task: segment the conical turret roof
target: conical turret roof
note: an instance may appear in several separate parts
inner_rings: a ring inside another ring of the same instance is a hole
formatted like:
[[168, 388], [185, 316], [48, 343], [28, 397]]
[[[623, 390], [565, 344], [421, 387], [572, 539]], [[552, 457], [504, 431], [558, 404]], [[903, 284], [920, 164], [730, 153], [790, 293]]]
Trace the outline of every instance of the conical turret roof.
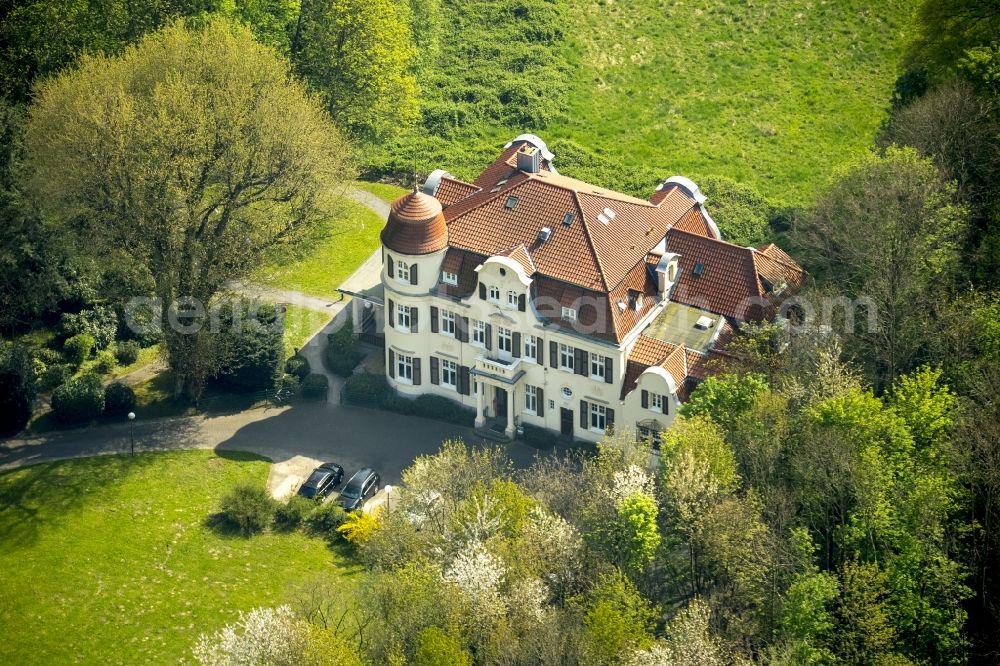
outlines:
[[392, 203], [386, 225], [381, 234], [382, 243], [388, 249], [407, 255], [429, 254], [446, 248], [448, 239], [447, 226], [440, 203], [436, 198], [419, 191], [415, 191], [402, 196]]

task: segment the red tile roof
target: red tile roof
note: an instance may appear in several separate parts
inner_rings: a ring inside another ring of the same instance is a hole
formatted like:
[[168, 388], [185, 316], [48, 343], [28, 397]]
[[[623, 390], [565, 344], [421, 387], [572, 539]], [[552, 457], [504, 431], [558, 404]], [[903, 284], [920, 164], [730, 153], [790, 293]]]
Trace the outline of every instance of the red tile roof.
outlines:
[[381, 233], [382, 244], [389, 250], [409, 255], [418, 255], [432, 253], [445, 248], [448, 244], [448, 232], [441, 205], [435, 198], [418, 191], [414, 191], [400, 197], [391, 204], [390, 211], [387, 222]]
[[478, 192], [480, 188], [473, 184], [469, 183], [447, 176], [443, 176], [434, 194], [444, 207], [452, 205]]

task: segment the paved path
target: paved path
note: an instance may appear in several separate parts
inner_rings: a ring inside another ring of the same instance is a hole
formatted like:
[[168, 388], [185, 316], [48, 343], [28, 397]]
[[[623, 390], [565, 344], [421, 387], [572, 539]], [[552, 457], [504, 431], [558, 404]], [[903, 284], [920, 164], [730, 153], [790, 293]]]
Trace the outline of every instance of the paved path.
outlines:
[[346, 191], [347, 196], [364, 205], [382, 218], [387, 219], [390, 209], [389, 204], [370, 192], [355, 188], [351, 188]]

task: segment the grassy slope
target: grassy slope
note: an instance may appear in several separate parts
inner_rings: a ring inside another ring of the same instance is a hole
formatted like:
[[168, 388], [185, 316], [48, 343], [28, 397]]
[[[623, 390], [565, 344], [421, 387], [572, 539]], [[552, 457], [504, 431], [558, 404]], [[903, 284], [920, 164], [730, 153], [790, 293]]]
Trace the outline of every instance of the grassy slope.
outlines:
[[357, 188], [372, 193], [387, 203], [391, 203], [404, 194], [411, 190], [395, 185], [384, 183], [376, 183], [360, 181], [356, 181], [353, 185]]
[[0, 475], [0, 599], [0, 662], [176, 663], [190, 655], [190, 647], [202, 632], [213, 631], [236, 618], [239, 610], [287, 602], [299, 586], [320, 577], [346, 582], [360, 569], [329, 549], [323, 541], [300, 534], [264, 534], [249, 539], [221, 536], [203, 525], [207, 515], [216, 509], [221, 496], [238, 480], [264, 484], [270, 464], [258, 458], [230, 453], [223, 459], [208, 451], [91, 458], [43, 465]]
[[251, 279], [255, 283], [282, 289], [298, 291], [332, 300], [340, 298], [335, 289], [378, 247], [380, 233], [385, 221], [360, 204], [345, 200], [339, 214], [333, 219], [317, 227], [308, 238], [294, 248], [287, 248], [275, 256], [269, 264], [261, 268]]
[[574, 26], [566, 48], [576, 74], [568, 101], [568, 121], [545, 132], [554, 138], [569, 138], [619, 158], [640, 161], [669, 175], [677, 173], [694, 175], [719, 174], [756, 184], [766, 194], [784, 200], [801, 200], [824, 182], [831, 168], [866, 150], [883, 118], [894, 82], [910, 4], [899, 0], [887, 0], [874, 7], [860, 0], [756, 2], [737, 0], [695, 0], [691, 2], [600, 2], [575, 0]]

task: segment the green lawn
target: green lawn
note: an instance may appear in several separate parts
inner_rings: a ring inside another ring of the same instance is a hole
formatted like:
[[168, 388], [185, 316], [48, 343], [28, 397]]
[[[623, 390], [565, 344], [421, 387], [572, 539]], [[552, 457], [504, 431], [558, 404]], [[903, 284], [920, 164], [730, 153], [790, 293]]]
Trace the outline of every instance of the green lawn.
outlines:
[[362, 181], [356, 181], [352, 185], [359, 189], [372, 193], [387, 203], [391, 203], [404, 194], [411, 190], [395, 185], [383, 183], [373, 183]]
[[359, 203], [345, 200], [339, 214], [333, 219], [322, 224], [312, 232], [308, 238], [294, 248], [286, 248], [249, 279], [255, 283], [276, 288], [303, 292], [308, 294], [333, 300], [340, 298], [335, 289], [379, 247], [379, 234], [386, 221]]
[[313, 336], [319, 330], [329, 322], [332, 317], [330, 313], [310, 309], [294, 305], [288, 305], [285, 314], [285, 324], [284, 341], [286, 357], [291, 356], [295, 349], [301, 349]]
[[206, 518], [216, 509], [221, 496], [238, 481], [264, 484], [270, 463], [252, 455], [196, 451], [101, 457], [40, 465], [0, 475], [0, 599], [0, 663], [173, 663], [190, 658], [190, 647], [201, 633], [215, 630], [236, 619], [239, 610], [291, 601], [301, 586], [323, 578], [346, 586], [345, 595], [361, 569], [342, 553], [333, 551], [321, 540], [298, 533], [258, 535], [249, 539], [221, 535], [206, 526]]

